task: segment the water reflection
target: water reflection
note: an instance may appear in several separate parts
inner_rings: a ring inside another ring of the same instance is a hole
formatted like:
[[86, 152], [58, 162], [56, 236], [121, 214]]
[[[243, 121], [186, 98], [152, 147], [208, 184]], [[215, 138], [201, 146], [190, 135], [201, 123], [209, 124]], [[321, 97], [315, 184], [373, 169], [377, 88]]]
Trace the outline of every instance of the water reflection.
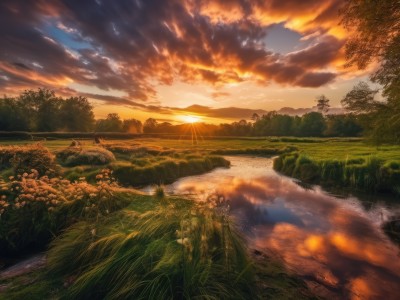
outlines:
[[303, 188], [288, 178], [276, 174], [271, 167], [271, 160], [262, 158], [229, 157], [233, 166], [229, 169], [221, 169], [204, 175], [185, 178], [167, 187], [170, 192], [195, 194], [204, 197], [215, 192], [224, 195], [230, 202], [232, 213], [239, 221], [254, 247], [276, 251], [284, 260], [287, 266], [306, 279], [310, 284], [317, 287], [316, 291], [330, 298], [349, 299], [400, 299], [400, 260], [398, 247], [389, 240], [380, 228], [381, 223], [390, 217], [400, 207], [388, 207], [383, 204], [376, 204], [367, 211], [357, 198], [351, 197], [344, 199], [336, 198], [317, 188], [311, 190]]

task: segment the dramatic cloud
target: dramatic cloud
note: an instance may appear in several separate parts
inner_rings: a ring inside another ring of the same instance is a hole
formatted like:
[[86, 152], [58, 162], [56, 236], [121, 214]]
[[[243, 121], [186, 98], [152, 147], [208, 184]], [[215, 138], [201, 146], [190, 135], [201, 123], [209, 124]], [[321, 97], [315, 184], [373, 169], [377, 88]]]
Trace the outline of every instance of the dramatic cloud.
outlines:
[[[53, 1], [35, 0], [5, 0], [0, 3], [0, 36], [2, 43], [0, 51], [0, 92], [11, 93], [19, 89], [43, 86], [54, 88], [64, 88], [76, 84], [93, 87], [106, 91], [118, 91], [126, 95], [122, 100], [118, 97], [108, 97], [107, 102], [124, 105], [137, 104], [141, 101], [156, 100], [155, 84], [171, 85], [177, 80], [188, 83], [206, 83], [216, 87], [246, 81], [252, 81], [264, 85], [274, 82], [287, 86], [318, 87], [333, 81], [339, 74], [336, 63], [340, 60], [344, 38], [338, 25], [338, 9], [342, 0], [316, 1], [312, 0], [302, 1], [255, 1], [235, 0], [231, 1], [169, 0], [122, 0], [118, 1], [96, 0], [57, 0]], [[272, 52], [265, 41], [269, 28], [272, 24], [281, 24], [301, 34], [304, 39], [310, 40], [309, 46], [296, 52], [285, 54]], [[215, 92], [211, 97], [216, 98], [228, 96], [228, 94]], [[103, 97], [97, 94], [96, 99]]]

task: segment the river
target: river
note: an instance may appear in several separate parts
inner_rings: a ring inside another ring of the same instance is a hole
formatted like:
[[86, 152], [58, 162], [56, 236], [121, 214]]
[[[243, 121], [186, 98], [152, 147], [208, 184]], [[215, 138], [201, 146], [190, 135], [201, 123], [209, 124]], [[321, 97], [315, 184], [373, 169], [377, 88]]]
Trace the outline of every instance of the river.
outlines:
[[272, 169], [272, 159], [256, 157], [235, 156], [226, 158], [232, 163], [230, 168], [218, 169], [206, 174], [183, 178], [165, 187], [167, 194], [194, 194], [200, 200], [206, 199], [208, 195], [216, 193], [223, 195], [230, 205], [230, 212], [248, 238], [251, 247], [279, 255], [287, 267], [305, 280], [316, 293], [331, 299], [400, 299], [400, 251], [399, 246], [390, 241], [381, 228], [381, 224], [395, 213], [400, 213], [400, 206], [372, 196], [357, 197], [353, 196], [335, 196], [318, 186], [304, 187], [291, 178], [280, 175]]

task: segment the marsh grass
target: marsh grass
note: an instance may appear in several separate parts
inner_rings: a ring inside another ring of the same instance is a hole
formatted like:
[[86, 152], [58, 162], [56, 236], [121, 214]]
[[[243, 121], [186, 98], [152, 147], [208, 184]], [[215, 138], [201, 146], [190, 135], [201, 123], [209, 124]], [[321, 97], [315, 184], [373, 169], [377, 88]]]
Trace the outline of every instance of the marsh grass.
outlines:
[[228, 218], [207, 207], [196, 207], [194, 202], [170, 197], [168, 205], [157, 205], [155, 209], [140, 213], [130, 207], [101, 223], [79, 222], [53, 242], [48, 258], [49, 264], [49, 274], [66, 277], [74, 277], [74, 281], [67, 291], [67, 298], [80, 299], [185, 299], [199, 298], [206, 299], [247, 299], [254, 297], [253, 269], [242, 239]]
[[230, 162], [220, 156], [206, 155], [204, 156], [182, 156], [177, 158], [169, 157], [159, 157], [155, 159], [149, 157], [138, 159], [133, 159], [131, 164], [117, 164], [112, 167], [114, 171], [114, 176], [121, 184], [129, 186], [142, 186], [150, 184], [161, 184], [170, 183], [181, 177], [199, 174], [206, 172], [218, 167], [228, 167]]
[[385, 161], [374, 156], [368, 156], [361, 158], [355, 158], [342, 160], [334, 159], [318, 160], [309, 156], [295, 152], [296, 153], [284, 154], [275, 159], [274, 164], [274, 169], [288, 176], [294, 177], [309, 183], [321, 183], [335, 186], [348, 187], [365, 191], [374, 192], [383, 191], [397, 193], [400, 185], [400, 163], [397, 161]]

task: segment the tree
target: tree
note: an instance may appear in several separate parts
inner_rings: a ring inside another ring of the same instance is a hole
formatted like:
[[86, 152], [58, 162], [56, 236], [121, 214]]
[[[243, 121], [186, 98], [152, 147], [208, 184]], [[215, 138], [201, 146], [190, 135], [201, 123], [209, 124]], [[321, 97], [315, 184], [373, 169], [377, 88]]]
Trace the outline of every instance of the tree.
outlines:
[[123, 123], [120, 117], [117, 113], [111, 113], [109, 114], [108, 114], [106, 119], [101, 119], [97, 120], [96, 125], [96, 131], [99, 132], [120, 132], [122, 131]]
[[81, 131], [86, 132], [92, 130], [95, 122], [93, 110], [93, 107], [85, 97], [77, 96], [79, 97], [71, 97], [63, 101], [60, 110], [60, 117], [61, 121], [64, 126], [63, 130], [72, 131]]
[[316, 98], [317, 106], [318, 111], [322, 113], [327, 113], [329, 111], [330, 105], [329, 103], [330, 101], [325, 95], [321, 95]]
[[322, 114], [317, 112], [312, 112], [305, 114], [301, 119], [301, 125], [300, 134], [303, 136], [313, 136], [315, 137], [322, 136], [326, 126], [325, 120]]
[[143, 127], [143, 131], [146, 133], [154, 133], [158, 123], [154, 118], [148, 118], [144, 123]]
[[37, 112], [37, 131], [56, 131], [62, 126], [60, 118], [60, 109], [62, 105], [62, 99], [56, 97], [49, 99], [41, 104]]
[[382, 1], [374, 0], [346, 0], [344, 7], [341, 11], [342, 17], [342, 24], [350, 31], [350, 36], [346, 44], [346, 54], [348, 65], [356, 65], [361, 69], [366, 68], [371, 62], [376, 61], [380, 64], [378, 69], [371, 77], [372, 81], [383, 85], [383, 96], [387, 97], [387, 102], [383, 105], [375, 113], [375, 128], [374, 132], [371, 136], [381, 141], [383, 136], [389, 142], [400, 143], [400, 28], [400, 1], [396, 0], [386, 0]]
[[357, 114], [362, 114], [374, 112], [383, 104], [375, 100], [375, 97], [378, 92], [377, 88], [372, 90], [366, 82], [362, 81], [355, 85], [351, 91], [347, 93], [341, 101], [342, 106], [348, 111]]
[[20, 105], [18, 103], [17, 99], [13, 98], [4, 97], [3, 99], [0, 99], [0, 131], [11, 131], [15, 130], [28, 131], [30, 130], [28, 121], [25, 117]]
[[260, 117], [257, 113], [253, 113], [252, 117], [251, 118], [252, 121], [257, 122], [260, 118]]
[[128, 120], [124, 120], [123, 123], [122, 129], [124, 132], [133, 133], [142, 133], [143, 129], [143, 126], [141, 121], [134, 119], [126, 119]]
[[[361, 70], [374, 60], [383, 61], [387, 58], [388, 54], [395, 49], [399, 50], [400, 14], [400, 2], [396, 0], [373, 1], [369, 0], [346, 0], [344, 6], [341, 10], [342, 18], [342, 24], [350, 31], [350, 36], [346, 44], [346, 54], [348, 61], [348, 65], [356, 64]], [[396, 68], [400, 68], [399, 63]]]
[[378, 90], [373, 90], [364, 82], [360, 82], [343, 98], [341, 102], [344, 108], [349, 111], [358, 115], [360, 124], [363, 126], [365, 134], [378, 144], [385, 142], [396, 143], [400, 143], [400, 125], [399, 118], [395, 118], [398, 114], [393, 104], [389, 103], [386, 101], [379, 101], [375, 100], [375, 96], [378, 92]]
[[[54, 124], [49, 124], [55, 120], [59, 117], [52, 114], [58, 114], [58, 109], [55, 109], [56, 104], [59, 99], [55, 96], [55, 92], [44, 88], [39, 88], [37, 91], [33, 90], [26, 90], [18, 97], [17, 101], [24, 116], [28, 125], [30, 131], [46, 130], [51, 131], [58, 129], [50, 126], [57, 126]], [[53, 110], [49, 111], [49, 107], [51, 107], [51, 105]]]

